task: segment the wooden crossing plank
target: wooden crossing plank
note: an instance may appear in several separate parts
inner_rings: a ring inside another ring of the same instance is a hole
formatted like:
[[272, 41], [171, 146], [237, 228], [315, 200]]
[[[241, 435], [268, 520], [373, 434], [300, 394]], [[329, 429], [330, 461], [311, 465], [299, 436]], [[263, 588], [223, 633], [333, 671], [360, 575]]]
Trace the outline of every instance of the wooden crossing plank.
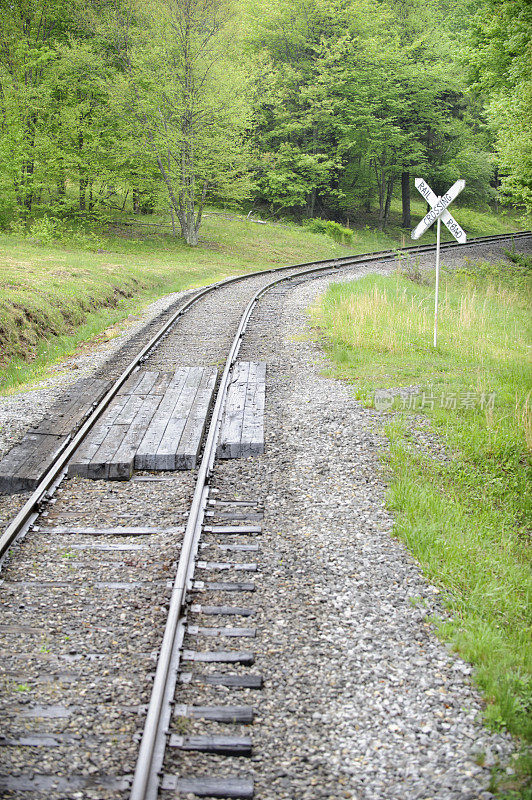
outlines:
[[0, 493], [13, 493], [33, 490], [42, 478], [69, 435], [74, 433], [88, 414], [94, 403], [99, 401], [110, 386], [110, 381], [89, 378], [79, 380], [72, 386], [54, 403], [46, 416], [28, 431], [21, 441], [0, 461]]
[[186, 423], [176, 453], [176, 469], [192, 469], [196, 467], [201, 442], [206, 425], [208, 415], [214, 396], [214, 391], [218, 372], [214, 369], [204, 368], [192, 411]]
[[180, 367], [173, 373], [145, 372], [139, 371], [130, 377], [103, 417], [71, 460], [68, 474], [97, 479], [123, 480], [131, 478], [134, 469], [151, 470], [172, 470], [195, 467], [209, 409], [213, 399], [217, 372], [215, 368]]
[[238, 362], [234, 365], [232, 380], [228, 389], [217, 454], [219, 458], [232, 458], [253, 456], [264, 452], [264, 419], [266, 364], [262, 362]]
[[32, 432], [44, 434], [61, 435], [68, 435], [77, 429], [94, 404], [100, 400], [111, 385], [110, 381], [91, 378], [85, 378], [79, 380], [65, 391], [61, 396], [52, 406], [50, 410], [41, 421], [32, 427]]
[[35, 488], [68, 437], [49, 434], [33, 433], [27, 433], [19, 444], [14, 447], [0, 462], [0, 493], [7, 494], [29, 491]]
[[177, 370], [171, 383], [165, 393], [158, 408], [158, 412], [149, 425], [135, 455], [134, 467], [138, 470], [156, 470], [156, 454], [176, 404], [179, 402], [185, 386], [188, 374], [188, 368], [182, 368]]
[[132, 478], [135, 457], [138, 447], [152, 418], [156, 412], [161, 400], [161, 395], [149, 395], [144, 398], [138, 398], [142, 401], [120, 445], [109, 463], [107, 475], [108, 479], [121, 480]]
[[203, 374], [203, 368], [191, 367], [178, 400], [174, 405], [156, 452], [153, 469], [158, 470], [176, 470], [176, 452], [190, 414], [192, 410]]
[[159, 372], [144, 372], [140, 371], [141, 378], [135, 390], [135, 394], [141, 395], [144, 394], [149, 394], [153, 386], [157, 380], [159, 376]]
[[[244, 456], [250, 456], [264, 453], [264, 419], [266, 375], [266, 364], [262, 362], [254, 365], [255, 369], [253, 374], [254, 384], [250, 379], [248, 383], [242, 435], [242, 447], [244, 451]], [[250, 369], [250, 378], [252, 373]]]
[[246, 388], [248, 379], [250, 362], [238, 362], [234, 365], [232, 379], [228, 389], [221, 429], [220, 442], [218, 449], [218, 456], [224, 458], [235, 458], [240, 456], [240, 445], [246, 394]]
[[93, 479], [104, 479], [109, 477], [108, 463], [109, 463], [120, 446], [128, 430], [128, 425], [117, 425], [111, 424], [105, 432], [103, 439], [95, 450], [87, 464], [84, 472], [78, 469], [76, 474]]
[[77, 450], [68, 465], [68, 475], [92, 478], [101, 477], [101, 464], [96, 463], [93, 470], [91, 465], [96, 456], [110, 432], [116, 418], [124, 408], [129, 399], [127, 395], [116, 397], [104, 416], [95, 425], [88, 436]]

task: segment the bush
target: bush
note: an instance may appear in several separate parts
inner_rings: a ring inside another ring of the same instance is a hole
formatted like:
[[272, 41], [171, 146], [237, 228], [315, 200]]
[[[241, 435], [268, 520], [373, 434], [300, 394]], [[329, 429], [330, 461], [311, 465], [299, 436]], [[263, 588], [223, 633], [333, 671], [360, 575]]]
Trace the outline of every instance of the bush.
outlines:
[[352, 230], [333, 221], [332, 221], [317, 218], [306, 221], [304, 224], [310, 232], [327, 235], [335, 241], [342, 244], [348, 244], [352, 243], [354, 234]]
[[20, 218], [14, 219], [9, 226], [11, 233], [25, 237], [39, 245], [48, 245], [60, 244], [70, 247], [93, 250], [103, 247], [104, 242], [103, 238], [93, 231], [75, 223], [69, 226], [62, 220], [53, 216], [44, 215], [27, 223]]

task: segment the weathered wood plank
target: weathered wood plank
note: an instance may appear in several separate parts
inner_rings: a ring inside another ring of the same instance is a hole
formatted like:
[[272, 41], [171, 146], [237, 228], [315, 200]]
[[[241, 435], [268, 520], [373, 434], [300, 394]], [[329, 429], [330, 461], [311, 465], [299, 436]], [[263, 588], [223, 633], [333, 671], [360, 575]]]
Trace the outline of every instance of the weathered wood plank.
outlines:
[[189, 650], [183, 650], [182, 660], [186, 662], [221, 663], [238, 663], [244, 666], [251, 666], [255, 661], [254, 653], [247, 651], [211, 651], [205, 652]]
[[242, 439], [241, 444], [243, 457], [262, 454], [264, 450], [264, 425], [266, 364], [262, 362], [250, 365], [250, 371], [246, 394], [246, 401], [242, 431]]
[[199, 581], [197, 580], [192, 583], [195, 591], [216, 591], [239, 592], [254, 592], [256, 587], [254, 583], [248, 582], [219, 582]]
[[264, 421], [266, 365], [262, 362], [239, 362], [234, 366], [233, 379], [228, 389], [217, 454], [219, 458], [226, 458], [247, 457], [264, 452]]
[[202, 439], [205, 430], [208, 414], [214, 398], [214, 392], [218, 371], [214, 368], [204, 368], [199, 387], [191, 413], [186, 423], [176, 452], [175, 469], [194, 469], [196, 466]]
[[231, 383], [228, 387], [223, 418], [221, 427], [220, 442], [218, 449], [218, 456], [222, 458], [232, 458], [239, 457], [246, 392], [250, 362], [238, 362], [234, 365]]
[[217, 562], [199, 561], [195, 564], [197, 569], [208, 571], [235, 571], [256, 572], [258, 568], [256, 563], [246, 562], [248, 563], [224, 562]]
[[253, 616], [255, 613], [255, 609], [251, 608], [224, 606], [205, 606], [198, 604], [194, 604], [190, 607], [190, 611], [193, 613], [209, 615], [220, 615]]
[[142, 400], [118, 449], [109, 463], [108, 476], [112, 480], [126, 480], [132, 477], [135, 456], [147, 428], [161, 402], [161, 395], [149, 395], [144, 398], [131, 398]]
[[204, 706], [199, 706], [183, 705], [179, 704], [174, 706], [173, 713], [175, 717], [186, 717], [194, 719], [201, 719], [223, 723], [229, 723], [251, 724], [254, 718], [254, 710], [252, 706], [226, 706], [222, 705]]
[[192, 410], [203, 373], [203, 368], [191, 367], [188, 372], [184, 386], [172, 410], [155, 455], [153, 470], [176, 470], [176, 452], [188, 418]]
[[143, 371], [139, 371], [138, 376], [139, 374], [140, 379], [136, 385], [133, 393], [136, 395], [143, 395], [149, 394], [154, 385], [159, 378], [160, 374], [159, 372]]
[[221, 628], [205, 627], [193, 625], [188, 625], [187, 630], [187, 634], [193, 636], [215, 637], [219, 636], [226, 637], [247, 637], [254, 638], [256, 635], [256, 628], [235, 628], [227, 627]]
[[234, 688], [240, 688], [261, 689], [263, 686], [263, 679], [261, 675], [246, 675], [214, 673], [215, 674], [199, 675], [197, 679], [210, 685], [217, 686], [224, 686]]
[[[85, 477], [93, 479], [105, 479], [109, 477], [109, 465], [122, 442], [128, 430], [128, 425], [111, 425], [104, 437], [103, 440], [92, 456], [86, 467]], [[77, 474], [83, 474], [78, 471]]]
[[33, 490], [51, 466], [58, 452], [68, 436], [75, 432], [90, 411], [94, 403], [99, 401], [111, 384], [107, 381], [90, 378], [80, 380], [66, 391], [53, 405], [47, 415], [25, 435], [21, 441], [0, 461], [0, 493], [13, 493]]
[[59, 526], [54, 527], [47, 527], [40, 529], [44, 532], [59, 535], [65, 535], [70, 534], [88, 536], [97, 535], [108, 536], [143, 536], [159, 534], [171, 535], [175, 535], [183, 533], [184, 527], [159, 528], [155, 527], [123, 527], [101, 528]]
[[165, 393], [158, 408], [158, 412], [149, 425], [135, 455], [134, 468], [138, 470], [151, 470], [156, 469], [156, 457], [157, 451], [171, 417], [172, 413], [182, 394], [188, 377], [188, 368], [179, 368], [176, 372]]
[[64, 443], [67, 437], [48, 434], [34, 433], [27, 433], [19, 444], [14, 447], [0, 462], [0, 493], [9, 494], [32, 490], [36, 487], [47, 469], [51, 466], [56, 455]]
[[171, 470], [195, 467], [209, 409], [212, 402], [217, 373], [215, 368], [180, 367], [173, 373], [145, 372], [140, 371], [130, 377], [103, 417], [74, 456], [69, 466], [69, 474], [98, 479], [114, 479], [123, 480], [131, 478], [134, 470]]
[[111, 385], [110, 381], [91, 378], [86, 378], [78, 381], [66, 390], [63, 394], [52, 406], [50, 410], [41, 421], [32, 427], [31, 431], [37, 433], [59, 435], [67, 435], [76, 430], [90, 411], [93, 405], [100, 400]]
[[218, 736], [182, 736], [173, 734], [170, 738], [169, 746], [185, 751], [194, 751], [213, 754], [241, 757], [243, 756], [248, 757], [252, 755], [252, 742], [250, 737]]
[[247, 524], [239, 525], [225, 525], [222, 524], [218, 525], [205, 525], [203, 531], [214, 534], [232, 535], [253, 534], [262, 534], [262, 526], [260, 525]]
[[120, 414], [128, 401], [128, 396], [124, 395], [116, 398], [111, 404], [103, 418], [98, 421], [84, 441], [76, 451], [69, 462], [68, 471], [68, 476], [77, 476], [89, 478], [96, 477], [91, 470], [90, 465], [109, 433], [117, 416]]
[[253, 778], [246, 778], [226, 776], [222, 777], [209, 777], [203, 776], [195, 778], [181, 778], [174, 775], [165, 774], [162, 779], [161, 787], [162, 791], [170, 791], [180, 794], [188, 795], [192, 794], [198, 797], [215, 798], [225, 798], [229, 800], [253, 800], [254, 794], [254, 783]]

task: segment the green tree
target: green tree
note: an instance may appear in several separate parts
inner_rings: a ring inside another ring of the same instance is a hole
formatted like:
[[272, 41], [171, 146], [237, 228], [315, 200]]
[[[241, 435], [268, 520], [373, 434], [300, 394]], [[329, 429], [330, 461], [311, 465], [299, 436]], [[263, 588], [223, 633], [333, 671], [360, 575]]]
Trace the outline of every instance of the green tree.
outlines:
[[473, 89], [485, 102], [488, 119], [494, 133], [502, 181], [502, 188], [509, 198], [525, 206], [529, 213], [532, 209], [532, 4], [526, 0], [484, 0], [480, 5], [474, 22], [468, 59], [470, 67], [470, 79]]
[[420, 170], [443, 183], [465, 145], [470, 153], [477, 143], [466, 118], [466, 104], [454, 64], [438, 43], [440, 20], [433, 3], [416, 0], [381, 0], [312, 0], [302, 3], [277, 0], [269, 12], [260, 6], [255, 27], [255, 44], [262, 51], [266, 69], [261, 77], [257, 94], [255, 138], [263, 159], [258, 164], [258, 184], [264, 198], [273, 204], [312, 215], [317, 208], [321, 215], [352, 216], [362, 204], [368, 208], [374, 195], [378, 197], [380, 226], [386, 226], [393, 193], [400, 180], [403, 202], [403, 225], [410, 228], [410, 186], [412, 169]]
[[23, 214], [30, 214], [36, 197], [42, 188], [40, 171], [42, 166], [43, 125], [46, 112], [46, 93], [43, 89], [44, 82], [54, 67], [58, 47], [67, 40], [68, 31], [72, 24], [72, 9], [66, 1], [49, 3], [44, 0], [16, 0], [2, 3], [0, 18], [0, 105], [1, 131], [0, 154], [3, 175], [7, 177], [19, 208]]
[[3, 167], [4, 197], [13, 197], [21, 213], [26, 216], [32, 213], [36, 202], [45, 198], [48, 210], [55, 214], [71, 213], [75, 205], [67, 199], [67, 183], [78, 185], [77, 207], [82, 213], [93, 210], [97, 203], [105, 203], [109, 185], [115, 185], [126, 174], [123, 167], [126, 157], [123, 145], [128, 124], [112, 101], [112, 88], [120, 68], [115, 55], [98, 28], [98, 16], [111, 6], [111, 0], [94, 0], [85, 4], [60, 0], [17, 0], [0, 14], [2, 45], [0, 53], [0, 158]]
[[120, 50], [127, 75], [124, 95], [126, 104], [143, 135], [145, 147], [154, 160], [166, 188], [170, 207], [177, 216], [182, 234], [189, 245], [197, 245], [204, 204], [209, 195], [233, 199], [240, 199], [248, 191], [246, 133], [249, 123], [247, 79], [245, 69], [238, 54], [238, 26], [230, 0], [159, 0], [143, 10], [128, 8], [119, 21]]

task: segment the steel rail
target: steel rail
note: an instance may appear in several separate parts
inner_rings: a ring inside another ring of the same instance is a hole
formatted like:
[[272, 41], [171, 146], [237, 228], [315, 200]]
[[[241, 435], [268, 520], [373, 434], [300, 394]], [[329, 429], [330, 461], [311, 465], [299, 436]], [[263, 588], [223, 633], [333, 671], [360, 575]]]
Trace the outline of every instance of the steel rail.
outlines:
[[[180, 656], [176, 641], [187, 590], [191, 585], [194, 560], [196, 556], [208, 495], [208, 483], [213, 470], [225, 399], [231, 372], [238, 355], [243, 337], [255, 305], [264, 294], [277, 284], [312, 273], [337, 270], [342, 265], [316, 266], [275, 279], [257, 291], [246, 306], [231, 344], [217, 392], [216, 399], [199, 468], [171, 596], [168, 615], [159, 656], [130, 796], [130, 800], [154, 800], [157, 796], [159, 783], [158, 779], [164, 755], [162, 744], [166, 735], [165, 725], [160, 724], [167, 721], [163, 714], [164, 699], [173, 694]], [[171, 688], [167, 685], [170, 677], [174, 684]], [[160, 757], [155, 762], [154, 753]]]
[[[181, 306], [130, 363], [90, 414], [77, 432], [66, 440], [56, 459], [37, 486], [31, 495], [0, 537], [0, 564], [14, 541], [24, 535], [35, 522], [43, 505], [51, 496], [64, 477], [67, 463], [127, 379], [143, 362], [179, 319], [183, 315], [204, 296], [228, 285], [258, 276], [299, 269], [312, 266], [311, 271], [322, 270], [332, 267], [348, 266], [359, 263], [369, 263], [373, 261], [393, 258], [402, 253], [413, 255], [432, 251], [436, 245], [428, 244], [379, 251], [369, 254], [363, 254], [315, 261], [266, 269], [224, 279], [200, 289]], [[465, 245], [458, 245], [453, 242], [442, 243], [442, 248], [459, 247], [509, 239], [518, 239], [532, 235], [532, 231], [522, 231], [517, 233], [480, 237], [471, 240]]]
[[213, 471], [225, 400], [231, 372], [237, 358], [243, 337], [254, 309], [260, 298], [273, 287], [283, 282], [304, 276], [338, 269], [352, 264], [394, 259], [396, 251], [386, 251], [354, 260], [323, 264], [314, 261], [313, 266], [273, 280], [256, 292], [246, 306], [229, 350], [220, 382], [201, 460], [172, 590], [171, 598], [144, 728], [141, 741], [129, 800], [157, 800], [165, 750], [165, 742], [180, 661], [185, 622], [183, 613], [187, 591], [191, 588], [194, 568], [208, 496], [208, 484]]
[[86, 436], [101, 416], [127, 379], [148, 357], [179, 319], [206, 295], [226, 286], [250, 278], [282, 270], [295, 269], [294, 265], [269, 269], [227, 278], [197, 290], [171, 317], [139, 352], [130, 363], [96, 406], [74, 436], [67, 437], [53, 464], [43, 477], [31, 495], [0, 537], [0, 563], [15, 540], [24, 535], [37, 519], [42, 506], [52, 495], [64, 476], [67, 463]]

